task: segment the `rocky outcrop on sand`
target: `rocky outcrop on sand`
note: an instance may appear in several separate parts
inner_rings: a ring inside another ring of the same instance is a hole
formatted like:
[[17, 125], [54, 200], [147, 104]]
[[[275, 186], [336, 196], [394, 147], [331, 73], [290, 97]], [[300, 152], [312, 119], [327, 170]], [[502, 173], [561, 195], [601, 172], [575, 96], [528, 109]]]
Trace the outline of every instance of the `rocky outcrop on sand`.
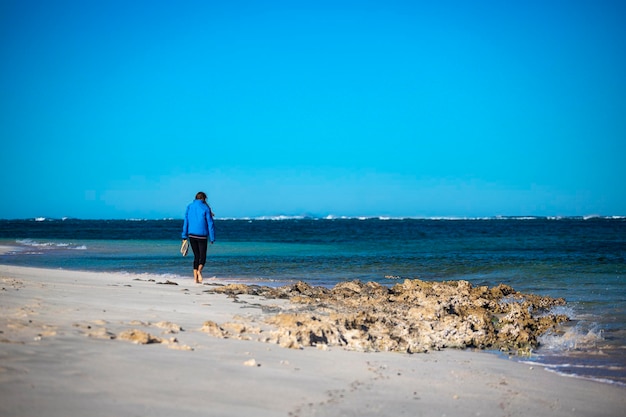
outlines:
[[539, 336], [567, 320], [567, 316], [551, 313], [551, 307], [565, 304], [565, 299], [523, 294], [506, 285], [474, 287], [466, 281], [428, 282], [414, 279], [388, 287], [372, 282], [351, 281], [338, 284], [333, 288], [313, 287], [303, 282], [277, 288], [233, 284], [214, 288], [208, 292], [227, 294], [233, 297], [244, 294], [260, 296], [269, 299], [288, 299], [293, 307], [264, 315], [264, 322], [255, 326], [249, 323], [205, 323], [203, 330], [215, 336], [261, 340], [290, 348], [302, 348], [308, 346], [323, 348], [338, 346], [350, 350], [371, 351], [423, 352], [448, 348], [483, 348], [527, 352], [537, 346]]

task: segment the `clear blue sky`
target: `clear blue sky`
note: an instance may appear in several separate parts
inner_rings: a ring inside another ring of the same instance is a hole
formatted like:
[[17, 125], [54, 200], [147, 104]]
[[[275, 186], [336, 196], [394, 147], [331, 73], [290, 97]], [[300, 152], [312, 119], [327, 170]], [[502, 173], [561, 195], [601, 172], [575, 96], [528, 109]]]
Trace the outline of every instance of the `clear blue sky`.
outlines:
[[618, 1], [321, 1], [66, 1], [0, 0], [0, 218], [57, 217], [100, 218], [180, 218], [197, 191], [206, 191], [218, 218], [268, 215], [375, 216], [626, 215], [626, 2]]

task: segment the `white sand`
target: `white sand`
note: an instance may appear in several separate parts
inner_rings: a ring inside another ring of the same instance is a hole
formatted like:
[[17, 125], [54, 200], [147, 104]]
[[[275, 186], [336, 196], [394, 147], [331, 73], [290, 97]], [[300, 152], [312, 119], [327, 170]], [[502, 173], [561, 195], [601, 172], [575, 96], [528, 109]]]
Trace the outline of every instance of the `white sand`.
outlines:
[[[349, 352], [336, 348], [326, 351], [314, 349], [290, 350], [259, 342], [215, 338], [200, 330], [206, 319], [222, 323], [237, 315], [258, 320], [264, 314], [258, 304], [271, 304], [277, 301], [246, 297], [237, 302], [225, 296], [207, 294], [208, 285], [194, 285], [191, 279], [177, 280], [179, 285], [161, 285], [147, 280], [166, 281], [161, 277], [139, 276], [0, 266], [0, 416], [93, 416], [399, 416], [622, 416], [626, 407], [626, 389], [618, 386], [566, 377], [485, 353], [450, 350], [425, 354], [369, 353]], [[137, 329], [165, 339], [176, 338], [178, 342], [138, 345], [119, 338], [122, 331]], [[183, 331], [167, 335], [161, 322], [170, 322], [182, 327]]]
[[0, 245], [0, 255], [6, 254], [16, 249], [16, 247], [9, 246], [5, 245]]

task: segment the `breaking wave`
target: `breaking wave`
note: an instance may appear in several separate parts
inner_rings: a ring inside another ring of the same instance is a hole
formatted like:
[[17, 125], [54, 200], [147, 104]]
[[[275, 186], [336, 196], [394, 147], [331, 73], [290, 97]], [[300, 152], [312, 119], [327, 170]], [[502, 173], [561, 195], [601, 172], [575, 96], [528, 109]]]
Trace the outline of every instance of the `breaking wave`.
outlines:
[[22, 246], [42, 250], [66, 249], [77, 250], [86, 250], [87, 246], [83, 244], [76, 244], [67, 242], [47, 241], [38, 241], [30, 239], [20, 239], [15, 242]]

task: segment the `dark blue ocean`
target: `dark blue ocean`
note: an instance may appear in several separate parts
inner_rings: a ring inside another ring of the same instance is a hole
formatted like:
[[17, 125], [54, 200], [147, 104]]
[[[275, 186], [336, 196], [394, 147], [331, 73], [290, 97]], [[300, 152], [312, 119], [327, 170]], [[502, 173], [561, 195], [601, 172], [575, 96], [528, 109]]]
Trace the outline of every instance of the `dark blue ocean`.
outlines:
[[[341, 281], [357, 279], [391, 285], [405, 278], [417, 278], [425, 280], [467, 280], [476, 285], [508, 284], [518, 291], [565, 298], [568, 304], [558, 312], [568, 314], [571, 319], [561, 333], [542, 337], [542, 344], [530, 358], [516, 358], [540, 363], [559, 373], [626, 385], [626, 217], [560, 218], [523, 218], [453, 219], [342, 219], [279, 218], [273, 219], [216, 219], [216, 243], [209, 247], [209, 257], [204, 276], [277, 286], [302, 280], [314, 285], [331, 286]], [[179, 252], [182, 220], [111, 220], [29, 219], [25, 220], [0, 220], [0, 245], [8, 249], [0, 253], [0, 264], [82, 270], [158, 274], [170, 277], [192, 277], [191, 258], [183, 258]]]

